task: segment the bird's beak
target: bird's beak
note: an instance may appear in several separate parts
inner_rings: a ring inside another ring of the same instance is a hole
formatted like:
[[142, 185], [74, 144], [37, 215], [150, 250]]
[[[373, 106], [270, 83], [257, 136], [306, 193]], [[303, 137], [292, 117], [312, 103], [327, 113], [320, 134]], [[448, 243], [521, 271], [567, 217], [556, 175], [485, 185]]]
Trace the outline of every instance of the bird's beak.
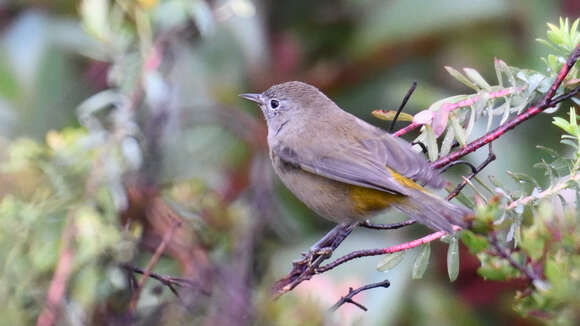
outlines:
[[240, 94], [239, 96], [243, 98], [251, 101], [256, 103], [260, 105], [264, 103], [262, 94], [248, 93], [244, 93], [246, 94]]

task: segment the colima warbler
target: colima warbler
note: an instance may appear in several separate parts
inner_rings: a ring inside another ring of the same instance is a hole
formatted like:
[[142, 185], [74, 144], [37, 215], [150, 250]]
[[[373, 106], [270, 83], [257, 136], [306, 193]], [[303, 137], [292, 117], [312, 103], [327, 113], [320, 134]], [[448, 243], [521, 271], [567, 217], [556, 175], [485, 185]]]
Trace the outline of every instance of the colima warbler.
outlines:
[[243, 98], [256, 102], [260, 107], [267, 122], [270, 155], [274, 169], [284, 184], [302, 201], [316, 213], [337, 223], [352, 222], [365, 220], [392, 206], [419, 222], [433, 229], [453, 233], [452, 225], [465, 226], [464, 218], [471, 213], [468, 209], [455, 205], [428, 192], [421, 184], [437, 188], [442, 187], [444, 183], [438, 172], [432, 169], [422, 155], [414, 151], [410, 144], [387, 133], [344, 111], [315, 87], [302, 82], [293, 81], [273, 86], [261, 94], [240, 94]]

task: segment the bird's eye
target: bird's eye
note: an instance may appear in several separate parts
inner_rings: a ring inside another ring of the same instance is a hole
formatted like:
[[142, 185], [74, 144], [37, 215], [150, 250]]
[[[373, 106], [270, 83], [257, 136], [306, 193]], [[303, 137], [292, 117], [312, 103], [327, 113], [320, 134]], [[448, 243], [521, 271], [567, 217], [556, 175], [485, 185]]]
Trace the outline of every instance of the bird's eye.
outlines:
[[273, 109], [275, 109], [279, 107], [279, 101], [275, 99], [272, 99], [270, 102], [270, 107]]

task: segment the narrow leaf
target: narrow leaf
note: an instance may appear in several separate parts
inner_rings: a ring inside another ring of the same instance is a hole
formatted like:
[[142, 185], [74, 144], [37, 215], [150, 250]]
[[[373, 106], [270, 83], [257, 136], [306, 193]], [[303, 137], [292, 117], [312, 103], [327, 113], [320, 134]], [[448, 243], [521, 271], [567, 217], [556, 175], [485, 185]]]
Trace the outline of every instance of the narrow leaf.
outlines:
[[[372, 115], [377, 118], [382, 120], [391, 121], [393, 120], [397, 112], [398, 111], [388, 110], [389, 111], [381, 110], [372, 110]], [[408, 114], [403, 112], [401, 112], [396, 120], [401, 121], [405, 121], [409, 122], [413, 121], [413, 115]]]
[[463, 70], [469, 79], [478, 86], [483, 89], [487, 90], [491, 90], [491, 86], [487, 82], [481, 75], [478, 71], [472, 68], [464, 68]]
[[435, 135], [430, 125], [425, 125], [426, 144], [430, 161], [435, 161], [438, 157], [438, 146]]
[[458, 120], [454, 114], [451, 114], [449, 118], [450, 122], [455, 134], [455, 136], [457, 140], [461, 146], [465, 146], [466, 144], [466, 138], [464, 129], [461, 127]]
[[380, 272], [386, 272], [392, 269], [398, 265], [402, 260], [404, 256], [405, 251], [401, 251], [394, 253], [386, 255], [385, 255], [377, 265], [376, 269]]
[[457, 279], [459, 271], [459, 256], [458, 241], [456, 237], [451, 237], [449, 245], [447, 255], [447, 266], [449, 278], [451, 282], [455, 281]]
[[429, 242], [421, 246], [421, 250], [415, 260], [412, 272], [412, 279], [421, 279], [425, 272], [429, 263], [430, 254], [431, 252]]
[[462, 73], [455, 69], [449, 66], [445, 66], [446, 71], [452, 76], [460, 82], [469, 87], [477, 91], [479, 90], [479, 88], [465, 76]]

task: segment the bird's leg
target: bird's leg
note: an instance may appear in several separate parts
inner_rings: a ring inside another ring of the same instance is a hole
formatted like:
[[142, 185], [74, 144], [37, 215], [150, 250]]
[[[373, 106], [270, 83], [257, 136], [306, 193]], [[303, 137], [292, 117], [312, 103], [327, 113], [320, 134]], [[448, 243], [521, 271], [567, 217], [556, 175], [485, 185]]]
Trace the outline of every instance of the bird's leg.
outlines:
[[320, 256], [324, 256], [328, 257], [332, 254], [333, 250], [337, 248], [344, 239], [358, 226], [359, 222], [353, 222], [351, 223], [341, 223], [336, 226], [317, 242], [311, 247], [307, 253], [303, 253], [303, 257], [299, 262], [304, 262], [304, 260], [313, 261]]
[[339, 224], [335, 227], [322, 238], [315, 244], [310, 248], [310, 252], [326, 251], [328, 249], [332, 250], [336, 249], [345, 238], [358, 226], [359, 222], [352, 222], [350, 223], [343, 223]]

